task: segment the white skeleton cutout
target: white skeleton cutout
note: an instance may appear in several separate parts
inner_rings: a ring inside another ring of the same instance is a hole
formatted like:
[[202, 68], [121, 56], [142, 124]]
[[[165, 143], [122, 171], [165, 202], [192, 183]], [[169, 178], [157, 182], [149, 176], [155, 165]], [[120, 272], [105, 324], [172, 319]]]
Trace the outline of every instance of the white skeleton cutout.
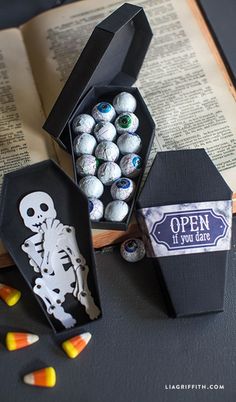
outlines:
[[21, 247], [24, 252], [28, 255], [30, 264], [33, 268], [33, 270], [41, 275], [35, 280], [35, 284], [33, 290], [43, 301], [46, 307], [48, 314], [52, 315], [61, 322], [65, 328], [71, 328], [77, 323], [71, 314], [67, 313], [62, 306], [67, 294], [72, 294], [84, 307], [91, 320], [96, 319], [100, 314], [100, 310], [95, 304], [87, 283], [87, 279], [89, 268], [77, 245], [74, 227], [62, 224], [56, 217], [57, 215], [52, 198], [45, 192], [37, 191], [27, 195], [21, 200], [19, 208], [20, 213], [26, 227], [36, 234], [25, 240]]

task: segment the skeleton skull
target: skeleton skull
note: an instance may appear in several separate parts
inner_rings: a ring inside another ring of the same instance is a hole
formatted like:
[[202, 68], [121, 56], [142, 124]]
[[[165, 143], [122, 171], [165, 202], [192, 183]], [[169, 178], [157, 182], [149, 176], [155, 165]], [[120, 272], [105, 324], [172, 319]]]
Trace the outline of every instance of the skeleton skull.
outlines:
[[23, 219], [25, 226], [32, 230], [34, 232], [39, 232], [42, 223], [48, 218], [52, 218], [52, 219], [56, 218], [56, 212], [52, 198], [46, 193], [41, 191], [37, 191], [27, 195], [21, 200], [19, 208], [21, 216]]

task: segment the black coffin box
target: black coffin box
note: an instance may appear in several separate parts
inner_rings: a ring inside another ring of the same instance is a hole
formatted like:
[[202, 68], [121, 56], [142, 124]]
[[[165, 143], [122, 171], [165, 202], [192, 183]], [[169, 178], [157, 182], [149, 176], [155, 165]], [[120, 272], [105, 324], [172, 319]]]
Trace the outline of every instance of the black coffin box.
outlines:
[[16, 171], [5, 175], [3, 183], [0, 222], [0, 231], [2, 240], [25, 279], [35, 295], [54, 331], [58, 332], [85, 324], [101, 316], [100, 304], [97, 285], [95, 260], [92, 243], [87, 199], [70, 178], [52, 161], [48, 160]]
[[[91, 114], [92, 107], [100, 101], [112, 102], [114, 96], [123, 91], [130, 92], [137, 98], [137, 108], [135, 112], [139, 119], [140, 125], [137, 131], [142, 140], [142, 148], [140, 154], [143, 160], [142, 172], [143, 172], [150, 152], [154, 136], [155, 124], [138, 89], [130, 86], [136, 81], [152, 37], [152, 32], [145, 14], [142, 8], [131, 4], [124, 4], [96, 27], [92, 34], [51, 111], [44, 125], [44, 129], [52, 135], [60, 145], [73, 154], [75, 181], [79, 180], [75, 167], [75, 156], [72, 150], [72, 144], [75, 137], [71, 129], [71, 123], [76, 115], [83, 113]], [[129, 215], [124, 222], [118, 223], [101, 221], [92, 223], [93, 228], [120, 230], [126, 230], [129, 224], [135, 200], [129, 204], [130, 208]], [[110, 193], [110, 188], [106, 188], [101, 200], [106, 203], [112, 200]], [[137, 195], [142, 174], [135, 181], [137, 186], [136, 191]]]
[[231, 198], [232, 192], [206, 153], [203, 149], [163, 152], [158, 153], [137, 202], [137, 215], [147, 247], [147, 255], [152, 258], [160, 277], [168, 304], [170, 314], [176, 317], [206, 313], [223, 311], [228, 252], [231, 246], [232, 208]]

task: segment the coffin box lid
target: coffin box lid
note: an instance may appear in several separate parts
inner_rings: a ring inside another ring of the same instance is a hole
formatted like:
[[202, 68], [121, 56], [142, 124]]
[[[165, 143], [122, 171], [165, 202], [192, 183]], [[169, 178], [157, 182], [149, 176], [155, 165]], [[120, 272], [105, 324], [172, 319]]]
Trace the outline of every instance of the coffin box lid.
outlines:
[[152, 37], [152, 32], [148, 21], [142, 7], [125, 3], [99, 24], [95, 28], [73, 69], [67, 81], [55, 103], [43, 127], [46, 131], [54, 137], [64, 149], [69, 149], [69, 137], [67, 123], [80, 101], [92, 86], [104, 85], [131, 86], [136, 80], [142, 65]]
[[[230, 209], [232, 192], [203, 148], [193, 150], [186, 150], [163, 152], [158, 152], [137, 202], [137, 210], [153, 207], [175, 206], [172, 211], [178, 211], [178, 204], [182, 204], [224, 201]], [[170, 252], [161, 257], [156, 254], [156, 258], [152, 258], [159, 277], [167, 303], [168, 310], [170, 315], [176, 317], [223, 311], [224, 305], [225, 286], [228, 250], [218, 251], [216, 246], [215, 251], [209, 252], [201, 251], [197, 253], [194, 250], [192, 254], [182, 253], [176, 255]], [[144, 238], [149, 242], [150, 236], [142, 226]], [[231, 213], [231, 208], [228, 212], [229, 217]], [[152, 224], [155, 225], [155, 219]]]
[[[66, 228], [75, 228], [76, 243], [89, 268], [88, 275], [88, 286], [94, 299], [95, 303], [100, 309], [100, 305], [97, 285], [95, 261], [92, 241], [87, 199], [74, 183], [60, 168], [57, 164], [50, 160], [47, 160], [12, 172], [5, 175], [4, 178], [0, 211], [0, 235], [5, 245], [17, 266], [32, 290], [35, 285], [35, 281], [42, 276], [40, 271], [35, 269], [34, 265], [30, 263], [27, 253], [21, 248], [26, 242], [30, 245], [32, 236], [39, 234], [26, 221], [19, 208], [21, 202], [25, 196], [40, 192], [46, 193], [52, 199], [56, 213], [56, 217]], [[86, 312], [84, 307], [73, 294], [69, 292], [65, 296], [65, 300], [62, 304], [65, 311], [71, 315], [76, 321], [75, 328], [86, 323], [91, 321], [89, 316]], [[54, 331], [59, 332], [65, 330], [65, 326], [51, 314], [48, 313], [44, 302], [41, 297], [33, 292]], [[27, 206], [33, 208], [35, 218], [39, 211], [39, 195], [37, 194], [32, 205]], [[67, 253], [64, 257], [63, 265], [66, 275], [72, 265]], [[36, 243], [38, 248], [37, 252], [44, 248], [41, 244]], [[68, 277], [63, 275], [64, 280], [67, 281]], [[49, 209], [51, 208], [48, 202]], [[59, 280], [59, 287], [61, 283]]]
[[195, 149], [193, 150], [186, 150], [162, 152], [157, 153], [157, 154], [145, 183], [144, 187], [138, 199], [137, 208], [144, 208], [149, 207], [208, 201], [226, 200], [230, 200], [232, 196], [232, 192], [204, 149]]

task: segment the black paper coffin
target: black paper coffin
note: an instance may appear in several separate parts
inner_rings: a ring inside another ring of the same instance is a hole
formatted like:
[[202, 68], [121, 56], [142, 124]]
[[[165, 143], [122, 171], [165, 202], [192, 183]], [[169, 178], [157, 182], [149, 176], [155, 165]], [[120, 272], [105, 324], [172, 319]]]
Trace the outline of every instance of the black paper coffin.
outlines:
[[94, 86], [120, 86], [119, 91], [126, 86], [130, 87], [136, 80], [142, 65], [152, 37], [152, 32], [148, 21], [142, 8], [131, 4], [125, 3], [108, 17], [96, 26], [72, 71], [67, 81], [55, 103], [43, 127], [49, 133], [58, 141], [60, 145], [69, 151], [71, 146], [70, 141], [68, 122], [86, 93]]
[[153, 260], [161, 279], [170, 314], [178, 317], [197, 314], [223, 311], [228, 253], [231, 243], [232, 207], [231, 198], [232, 192], [206, 153], [203, 149], [163, 152], [158, 153], [137, 202], [137, 215], [147, 247], [147, 253]]
[[[138, 89], [130, 87], [136, 80], [142, 65], [152, 37], [152, 32], [145, 14], [142, 8], [131, 4], [124, 4], [96, 27], [75, 66], [44, 125], [44, 129], [50, 133], [62, 146], [71, 152], [72, 144], [75, 137], [71, 129], [71, 123], [76, 115], [83, 113], [91, 114], [93, 106], [100, 101], [106, 101], [111, 102], [118, 93], [125, 91], [133, 94], [137, 101], [137, 108], [135, 112], [139, 119], [140, 125], [137, 131], [142, 140], [142, 149], [139, 153], [143, 161], [142, 172], [144, 171], [154, 137], [155, 124]], [[102, 219], [98, 222], [92, 221], [92, 228], [115, 230], [127, 230], [134, 207], [136, 197], [129, 204], [129, 213], [124, 222], [107, 222]], [[106, 188], [101, 200], [106, 204], [112, 200], [110, 189]], [[77, 176], [75, 165], [76, 158], [72, 150], [75, 179], [76, 183], [81, 178]], [[135, 181], [137, 195], [142, 174]]]
[[101, 316], [101, 312], [96, 277], [96, 268], [92, 243], [87, 199], [70, 178], [52, 161], [48, 160], [16, 171], [5, 175], [3, 183], [0, 222], [1, 238], [12, 257], [37, 299], [54, 331], [58, 332], [85, 324]]

